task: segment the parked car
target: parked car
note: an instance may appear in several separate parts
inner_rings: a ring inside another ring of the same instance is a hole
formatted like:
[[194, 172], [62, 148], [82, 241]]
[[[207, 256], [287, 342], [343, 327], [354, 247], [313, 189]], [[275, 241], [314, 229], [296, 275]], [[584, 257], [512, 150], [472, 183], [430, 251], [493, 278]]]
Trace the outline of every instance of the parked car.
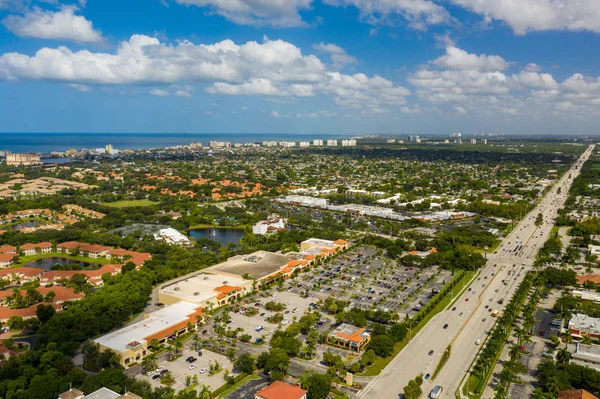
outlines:
[[192, 364], [189, 366], [189, 370], [193, 370], [197, 368], [199, 366], [196, 364]]
[[161, 375], [159, 374], [154, 374], [156, 375], [152, 376], [152, 379], [155, 380], [159, 380], [161, 377]]
[[432, 354], [433, 356], [434, 350], [430, 350], [428, 354], [429, 355], [431, 356]]
[[201, 368], [203, 369], [199, 370], [199, 373], [202, 374], [206, 373], [208, 370], [207, 368]]

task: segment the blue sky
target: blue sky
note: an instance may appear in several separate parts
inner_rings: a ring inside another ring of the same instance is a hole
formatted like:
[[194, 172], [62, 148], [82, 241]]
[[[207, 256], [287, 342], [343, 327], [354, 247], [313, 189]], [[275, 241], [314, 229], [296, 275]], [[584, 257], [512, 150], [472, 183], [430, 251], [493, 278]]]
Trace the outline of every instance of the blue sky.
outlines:
[[0, 104], [3, 132], [245, 132], [426, 134], [463, 133], [551, 134], [597, 134], [596, 122], [600, 108], [599, 52], [600, 10], [593, 0], [89, 0], [0, 0]]

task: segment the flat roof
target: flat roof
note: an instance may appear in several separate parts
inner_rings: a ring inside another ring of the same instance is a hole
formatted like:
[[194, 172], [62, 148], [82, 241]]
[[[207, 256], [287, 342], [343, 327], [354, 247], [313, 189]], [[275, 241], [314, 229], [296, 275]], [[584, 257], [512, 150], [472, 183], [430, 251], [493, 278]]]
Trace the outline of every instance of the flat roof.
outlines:
[[172, 305], [164, 307], [147, 315], [145, 319], [127, 326], [95, 339], [94, 342], [119, 352], [124, 352], [129, 344], [135, 341], [142, 343], [147, 342], [144, 338], [160, 332], [179, 323], [188, 321], [190, 315], [196, 312], [198, 305], [191, 302], [181, 301]]
[[[242, 276], [247, 273], [251, 277], [255, 279], [260, 279], [276, 272], [288, 264], [289, 258], [280, 254], [264, 251], [258, 251], [251, 254], [234, 256], [224, 262], [203, 270], [209, 272], [225, 273], [233, 275]], [[240, 285], [238, 284], [228, 284], [231, 285]]]
[[249, 280], [245, 280], [238, 276], [234, 275], [228, 275], [217, 273], [210, 273], [209, 269], [205, 269], [200, 273], [184, 279], [180, 279], [172, 283], [163, 285], [160, 290], [162, 293], [180, 298], [181, 300], [193, 303], [197, 306], [206, 301], [215, 298], [220, 292], [215, 291], [215, 289], [224, 285], [235, 286], [243, 286], [249, 283]]
[[583, 314], [573, 314], [569, 322], [569, 327], [578, 330], [588, 331], [595, 334], [600, 334], [600, 319], [591, 317], [587, 315]]

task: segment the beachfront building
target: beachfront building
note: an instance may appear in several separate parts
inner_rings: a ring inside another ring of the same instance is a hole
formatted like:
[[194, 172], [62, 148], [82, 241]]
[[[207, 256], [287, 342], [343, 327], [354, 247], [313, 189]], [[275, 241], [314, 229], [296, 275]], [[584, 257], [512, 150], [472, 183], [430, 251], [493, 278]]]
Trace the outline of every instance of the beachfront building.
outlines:
[[371, 338], [369, 333], [363, 329], [347, 323], [342, 323], [337, 327], [327, 336], [326, 341], [329, 345], [336, 346], [349, 350], [357, 352], [361, 352], [370, 341]]
[[197, 328], [204, 318], [203, 308], [187, 301], [180, 301], [148, 314], [144, 315], [144, 319], [98, 338], [94, 340], [101, 350], [110, 350], [118, 356], [123, 367], [133, 362], [138, 362], [150, 353], [148, 347], [153, 340], [164, 343], [186, 333], [191, 329]]

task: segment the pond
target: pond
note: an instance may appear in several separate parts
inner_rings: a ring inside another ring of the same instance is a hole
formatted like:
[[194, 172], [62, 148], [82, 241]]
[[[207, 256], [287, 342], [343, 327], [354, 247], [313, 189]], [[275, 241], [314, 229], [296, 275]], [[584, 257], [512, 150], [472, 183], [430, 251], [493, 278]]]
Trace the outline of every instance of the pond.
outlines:
[[92, 263], [82, 261], [78, 261], [66, 258], [54, 257], [44, 258], [35, 260], [28, 263], [24, 265], [25, 267], [40, 268], [49, 271], [54, 264], [67, 265], [74, 265], [73, 269], [85, 268], [89, 268], [91, 266], [99, 266]]
[[[26, 221], [16, 224], [8, 226], [4, 228], [15, 230], [17, 230], [24, 227], [34, 227], [38, 226], [42, 224], [40, 221], [34, 220], [30, 220], [32, 221]], [[0, 229], [4, 227], [0, 225]]]
[[206, 228], [205, 228], [201, 229], [197, 229], [191, 230], [189, 232], [190, 237], [195, 238], [193, 239], [206, 238], [218, 242], [222, 246], [226, 246], [231, 243], [238, 244], [243, 236], [244, 232], [243, 230], [235, 229]]

